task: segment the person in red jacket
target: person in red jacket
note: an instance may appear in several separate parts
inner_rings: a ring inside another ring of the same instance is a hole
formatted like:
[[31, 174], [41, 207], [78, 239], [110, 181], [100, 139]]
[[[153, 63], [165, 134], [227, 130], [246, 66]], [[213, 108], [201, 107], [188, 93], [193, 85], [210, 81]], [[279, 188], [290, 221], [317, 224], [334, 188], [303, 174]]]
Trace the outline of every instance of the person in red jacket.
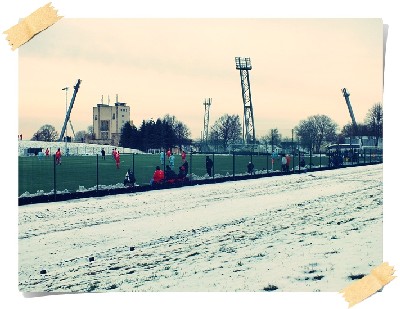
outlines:
[[182, 159], [183, 164], [184, 163], [186, 159], [186, 155], [185, 151], [182, 151], [181, 155]]
[[164, 171], [159, 168], [161, 167], [157, 166], [156, 165], [156, 169], [154, 173], [150, 183], [151, 185], [160, 184], [163, 182], [164, 178]]
[[286, 172], [289, 172], [290, 170], [290, 164], [291, 158], [289, 154], [286, 154]]
[[115, 152], [115, 156], [116, 166], [118, 170], [120, 166], [120, 155], [119, 151], [117, 151]]
[[59, 147], [58, 150], [57, 150], [55, 155], [56, 165], [61, 165], [61, 152]]

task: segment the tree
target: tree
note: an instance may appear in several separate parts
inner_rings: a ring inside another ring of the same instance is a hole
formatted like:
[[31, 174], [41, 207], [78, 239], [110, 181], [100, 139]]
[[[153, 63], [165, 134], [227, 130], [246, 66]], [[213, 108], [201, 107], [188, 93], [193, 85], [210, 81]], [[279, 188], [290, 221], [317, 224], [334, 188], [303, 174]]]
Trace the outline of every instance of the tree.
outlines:
[[281, 143], [282, 136], [279, 132], [277, 128], [274, 128], [264, 136], [261, 139], [262, 143], [263, 143], [266, 145], [270, 144], [271, 146], [271, 150], [273, 151], [275, 147]]
[[320, 152], [323, 142], [332, 142], [336, 141], [337, 137], [336, 131], [338, 126], [332, 119], [325, 115], [316, 115], [308, 117], [306, 120], [301, 120], [298, 126], [294, 128], [296, 134], [300, 140], [300, 144], [311, 151]]
[[87, 133], [86, 131], [82, 130], [80, 131], [78, 131], [75, 135], [74, 140], [78, 142], [84, 141], [86, 139]]
[[54, 126], [47, 124], [42, 126], [41, 126], [37, 132], [35, 133], [31, 139], [31, 140], [42, 141], [50, 141], [48, 142], [56, 141], [58, 138], [58, 134]]
[[366, 125], [368, 126], [371, 133], [371, 135], [375, 137], [375, 146], [379, 145], [378, 144], [379, 138], [383, 138], [383, 107], [381, 103], [380, 102], [375, 104], [374, 104], [371, 109], [370, 108], [368, 112], [365, 120]]
[[216, 120], [211, 129], [211, 139], [215, 141], [221, 141], [224, 149], [226, 152], [228, 144], [237, 143], [241, 141], [241, 135], [242, 133], [240, 119], [238, 115], [231, 115], [225, 114]]
[[163, 120], [171, 126], [175, 139], [175, 143], [177, 143], [180, 148], [183, 144], [187, 144], [190, 143], [190, 138], [191, 134], [190, 130], [184, 123], [180, 121], [174, 116], [168, 114], [164, 116]]

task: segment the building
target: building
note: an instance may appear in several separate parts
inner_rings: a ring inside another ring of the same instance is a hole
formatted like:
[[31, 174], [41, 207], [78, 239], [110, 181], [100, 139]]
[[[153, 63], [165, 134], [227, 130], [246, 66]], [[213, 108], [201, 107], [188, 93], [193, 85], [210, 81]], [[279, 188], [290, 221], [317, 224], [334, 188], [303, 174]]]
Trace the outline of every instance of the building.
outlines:
[[130, 107], [126, 103], [118, 102], [118, 94], [114, 105], [100, 103], [93, 107], [93, 142], [100, 144], [106, 144], [118, 146], [123, 126], [127, 122], [131, 123], [130, 118]]

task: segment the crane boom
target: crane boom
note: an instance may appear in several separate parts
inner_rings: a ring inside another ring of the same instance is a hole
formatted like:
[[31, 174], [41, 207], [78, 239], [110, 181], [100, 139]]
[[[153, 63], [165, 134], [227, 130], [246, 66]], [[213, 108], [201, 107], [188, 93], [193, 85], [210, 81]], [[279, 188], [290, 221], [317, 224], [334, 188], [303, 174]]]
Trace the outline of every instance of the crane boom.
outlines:
[[70, 116], [76, 96], [77, 93], [80, 86], [81, 81], [79, 78], [75, 86], [74, 87], [74, 92], [72, 97], [70, 103], [68, 110], [66, 114], [65, 120], [63, 125], [59, 140], [58, 140], [59, 142], [62, 141], [64, 136], [68, 121], [70, 120]]
[[348, 93], [346, 88], [343, 88], [342, 91], [344, 97], [350, 114], [355, 132], [356, 135], [358, 130], [358, 129], [357, 125], [353, 111], [349, 98], [350, 94]]

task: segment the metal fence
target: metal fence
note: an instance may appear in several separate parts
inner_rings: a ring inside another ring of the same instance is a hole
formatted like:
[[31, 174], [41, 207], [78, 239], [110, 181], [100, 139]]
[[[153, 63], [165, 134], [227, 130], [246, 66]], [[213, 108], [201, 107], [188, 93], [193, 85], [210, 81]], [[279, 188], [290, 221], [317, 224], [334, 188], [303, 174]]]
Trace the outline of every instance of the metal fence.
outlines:
[[[88, 156], [63, 156], [60, 166], [56, 164], [55, 156], [45, 157], [41, 156], [19, 157], [19, 198], [28, 199], [35, 196], [43, 195], [52, 196], [51, 200], [58, 200], [58, 196], [73, 192], [95, 192], [125, 188], [124, 179], [129, 168], [136, 178], [136, 187], [148, 187], [157, 164], [164, 171], [168, 164], [177, 174], [183, 161], [180, 155], [174, 155], [173, 164], [166, 156], [163, 161], [158, 154], [122, 154], [118, 168], [113, 156], [107, 154], [104, 158], [99, 154]], [[350, 155], [342, 152], [329, 152], [325, 154], [303, 154], [289, 155], [289, 163], [286, 168], [282, 164], [282, 154], [274, 156], [268, 153], [243, 153], [233, 152], [229, 154], [205, 153], [188, 153], [186, 157], [189, 166], [187, 184], [206, 182], [217, 182], [240, 179], [262, 177], [344, 167], [383, 162], [382, 152], [371, 149]], [[214, 163], [209, 175], [206, 169], [205, 163], [207, 155]], [[254, 164], [254, 170], [248, 171], [248, 163]]]

